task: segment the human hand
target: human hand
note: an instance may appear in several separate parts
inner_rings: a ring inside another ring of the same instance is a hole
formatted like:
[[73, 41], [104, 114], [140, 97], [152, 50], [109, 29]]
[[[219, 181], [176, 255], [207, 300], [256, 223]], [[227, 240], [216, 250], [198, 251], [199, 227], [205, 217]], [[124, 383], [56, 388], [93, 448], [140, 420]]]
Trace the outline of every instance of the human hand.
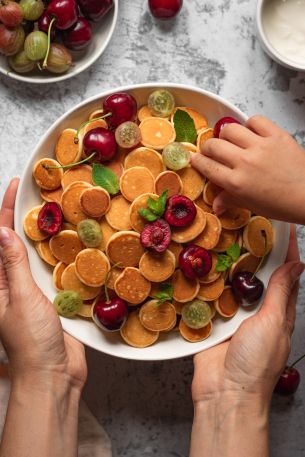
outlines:
[[248, 120], [244, 126], [232, 123], [227, 125], [221, 130], [220, 139], [209, 139], [204, 145], [202, 154], [192, 154], [192, 165], [214, 183], [224, 189], [214, 200], [213, 207], [215, 213], [219, 215], [228, 208], [234, 206], [245, 207], [258, 214], [276, 219], [305, 224], [305, 212], [299, 210], [304, 207], [305, 193], [305, 156], [304, 151], [290, 135], [265, 117], [261, 116], [254, 116]]
[[42, 384], [50, 382], [57, 378], [80, 390], [83, 386], [87, 375], [87, 370], [83, 345], [67, 334], [64, 334], [59, 318], [53, 306], [36, 284], [31, 273], [25, 246], [13, 230], [14, 204], [19, 181], [16, 177], [11, 182], [4, 196], [2, 207], [0, 213], [0, 337], [8, 355], [12, 380], [28, 377], [36, 382], [41, 379]]
[[268, 404], [277, 381], [285, 366], [290, 351], [291, 341], [295, 318], [295, 308], [298, 292], [298, 280], [305, 266], [300, 262], [295, 227], [292, 226], [289, 246], [286, 263], [275, 271], [270, 280], [262, 307], [256, 314], [242, 323], [232, 339], [196, 355], [194, 359], [195, 369], [192, 388], [192, 394], [195, 405], [211, 398], [219, 399], [223, 395], [231, 395], [242, 398], [251, 397], [263, 399], [264, 403]]

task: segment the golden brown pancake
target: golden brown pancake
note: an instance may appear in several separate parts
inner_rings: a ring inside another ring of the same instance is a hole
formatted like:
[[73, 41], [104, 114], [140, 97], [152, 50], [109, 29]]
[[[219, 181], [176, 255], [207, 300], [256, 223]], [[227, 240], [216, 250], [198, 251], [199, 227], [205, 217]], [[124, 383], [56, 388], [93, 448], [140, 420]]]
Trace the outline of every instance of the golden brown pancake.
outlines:
[[138, 233], [131, 231], [122, 231], [111, 236], [107, 244], [106, 248], [106, 252], [109, 259], [113, 264], [120, 264], [118, 265], [120, 268], [131, 267], [137, 267], [143, 254], [144, 254], [144, 250], [140, 242], [140, 236]]
[[148, 251], [143, 254], [141, 258], [139, 263], [139, 267], [140, 271], [145, 278], [150, 281], [155, 282], [161, 282], [167, 280], [173, 273], [175, 269], [176, 262], [174, 254], [171, 251], [167, 250], [161, 254], [154, 254]]
[[185, 277], [181, 270], [177, 269], [174, 274], [172, 281], [173, 289], [173, 298], [177, 301], [183, 303], [193, 300], [197, 296], [200, 287], [199, 283], [197, 279], [191, 280]]
[[133, 305], [136, 305], [142, 302], [148, 297], [150, 292], [151, 286], [150, 282], [140, 273], [139, 269], [132, 267], [128, 267], [122, 270], [120, 275], [115, 282], [114, 289], [117, 295], [124, 300]]
[[152, 331], [167, 331], [171, 329], [175, 326], [176, 320], [176, 313], [175, 309], [173, 305], [167, 302], [165, 302], [158, 304], [158, 300], [150, 300], [140, 307], [139, 317], [140, 321], [145, 328]]
[[142, 348], [149, 346], [156, 342], [159, 336], [159, 332], [153, 332], [147, 329], [141, 324], [138, 311], [132, 311], [129, 315], [125, 324], [120, 331], [121, 335], [125, 342], [131, 346], [135, 347]]

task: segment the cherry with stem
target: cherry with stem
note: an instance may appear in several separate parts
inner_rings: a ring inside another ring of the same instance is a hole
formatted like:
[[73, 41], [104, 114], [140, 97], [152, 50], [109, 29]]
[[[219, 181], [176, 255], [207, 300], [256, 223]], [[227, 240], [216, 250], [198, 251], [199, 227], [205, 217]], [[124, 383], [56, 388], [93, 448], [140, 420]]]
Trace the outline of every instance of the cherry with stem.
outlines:
[[282, 396], [289, 396], [294, 394], [298, 388], [301, 378], [299, 371], [295, 367], [301, 360], [305, 358], [305, 354], [301, 355], [294, 363], [289, 366], [286, 366], [283, 372], [282, 372], [274, 389], [275, 393]]

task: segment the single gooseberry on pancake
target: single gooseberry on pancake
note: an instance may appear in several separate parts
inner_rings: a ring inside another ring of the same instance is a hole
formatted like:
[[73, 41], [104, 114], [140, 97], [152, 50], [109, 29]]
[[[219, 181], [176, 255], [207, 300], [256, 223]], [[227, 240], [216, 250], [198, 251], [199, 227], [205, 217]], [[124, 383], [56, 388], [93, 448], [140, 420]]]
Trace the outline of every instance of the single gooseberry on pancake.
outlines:
[[119, 125], [115, 131], [115, 135], [116, 141], [119, 146], [123, 148], [132, 148], [136, 146], [140, 143], [141, 139], [141, 132], [139, 127], [135, 122], [128, 121]]
[[219, 119], [217, 123], [215, 124], [214, 129], [214, 136], [215, 138], [219, 138], [220, 133], [223, 127], [228, 124], [233, 123], [241, 124], [240, 123], [240, 122], [234, 118], [232, 117], [224, 117], [220, 119]]
[[83, 139], [83, 151], [85, 156], [88, 157], [94, 154], [91, 162], [99, 163], [111, 160], [115, 154], [117, 150], [117, 146], [115, 138], [115, 134], [111, 131], [101, 127], [96, 128], [91, 130], [86, 133]]
[[183, 307], [181, 312], [184, 323], [189, 327], [195, 329], [199, 329], [204, 327], [210, 323], [212, 315], [210, 306], [205, 302], [201, 300], [196, 298], [190, 302], [186, 303]]
[[234, 274], [232, 282], [232, 290], [236, 299], [242, 306], [247, 307], [252, 305], [256, 303], [261, 297], [263, 293], [264, 289], [264, 285], [262, 281], [254, 274], [250, 272], [245, 271], [243, 272], [238, 272]]
[[103, 103], [103, 110], [104, 114], [110, 114], [107, 117], [107, 122], [111, 128], [115, 128], [124, 122], [130, 121], [134, 121], [136, 119], [137, 111], [137, 103], [134, 97], [127, 93], [121, 92], [123, 93], [115, 93], [107, 97]]
[[189, 279], [194, 279], [202, 277], [209, 273], [211, 269], [212, 265], [212, 258], [210, 253], [205, 249], [197, 245], [193, 244], [185, 248], [180, 252], [178, 262], [181, 269], [184, 275]]
[[39, 213], [37, 223], [39, 230], [43, 231], [51, 236], [56, 235], [61, 229], [63, 220], [63, 216], [61, 208], [59, 204], [54, 202], [49, 202], [44, 204]]
[[152, 14], [152, 15], [158, 19], [163, 20], [167, 20], [172, 18], [176, 16], [179, 12], [183, 4], [183, 0], [149, 0], [149, 7]]
[[172, 195], [167, 201], [166, 209], [164, 214], [164, 218], [170, 226], [183, 228], [191, 224], [194, 220], [196, 216], [197, 212], [196, 207], [192, 200], [185, 196], [179, 195]]
[[155, 253], [161, 253], [165, 251], [169, 247], [171, 239], [171, 232], [170, 227], [168, 223], [162, 219], [155, 220], [157, 221], [146, 224], [140, 235], [140, 241], [143, 247]]

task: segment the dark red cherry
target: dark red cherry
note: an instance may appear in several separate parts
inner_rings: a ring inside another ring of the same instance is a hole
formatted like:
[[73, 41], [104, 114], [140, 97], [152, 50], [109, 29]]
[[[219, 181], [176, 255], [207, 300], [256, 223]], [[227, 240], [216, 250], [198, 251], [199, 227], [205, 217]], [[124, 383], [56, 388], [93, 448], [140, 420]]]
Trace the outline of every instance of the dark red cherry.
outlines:
[[194, 279], [205, 276], [211, 270], [212, 264], [212, 258], [210, 253], [205, 249], [197, 245], [189, 245], [180, 252], [179, 257], [179, 266], [186, 277], [190, 279]]
[[285, 396], [293, 395], [296, 391], [298, 388], [300, 381], [300, 375], [297, 369], [293, 367], [286, 366], [285, 369], [281, 375], [275, 387], [274, 392], [280, 395]]
[[263, 293], [264, 289], [264, 285], [262, 281], [250, 272], [238, 272], [234, 274], [232, 282], [232, 290], [236, 299], [242, 306], [247, 307], [252, 305], [258, 301], [261, 297]]
[[92, 28], [88, 20], [83, 17], [79, 17], [76, 23], [72, 27], [72, 28], [68, 30], [63, 32], [63, 41], [65, 46], [70, 49], [76, 51], [85, 49], [89, 45], [92, 40]]
[[171, 231], [168, 223], [162, 219], [157, 219], [159, 220], [146, 224], [140, 235], [140, 241], [143, 247], [153, 252], [157, 253], [161, 253], [165, 251], [168, 247], [170, 243], [171, 239]]
[[119, 297], [113, 297], [111, 300], [107, 301], [102, 296], [96, 303], [94, 307], [93, 315], [94, 321], [98, 326], [104, 330], [111, 331], [117, 331], [121, 329], [124, 324], [127, 318], [128, 310], [127, 303]]
[[115, 136], [113, 132], [104, 128], [99, 127], [91, 130], [87, 132], [83, 139], [83, 148], [84, 154], [87, 158], [94, 153], [95, 153], [94, 157], [92, 158], [92, 162], [99, 163], [111, 160], [116, 153], [117, 149], [117, 144], [115, 140]]
[[124, 122], [129, 121], [134, 121], [136, 117], [137, 111], [137, 103], [134, 97], [127, 93], [114, 93], [106, 98], [103, 104], [103, 110], [104, 114], [111, 113], [111, 116], [107, 118], [107, 122], [112, 128], [116, 128], [116, 127]]
[[83, 14], [89, 19], [95, 22], [101, 20], [113, 6], [113, 0], [78, 0], [79, 5]]
[[46, 11], [48, 15], [52, 18], [56, 18], [56, 22], [55, 25], [57, 29], [62, 30], [66, 30], [73, 26], [76, 22], [78, 18], [78, 6], [75, 0], [52, 0], [49, 4]]
[[219, 120], [215, 125], [214, 128], [214, 137], [219, 138], [220, 132], [224, 126], [231, 123], [235, 123], [240, 124], [240, 122], [234, 118], [232, 117], [224, 117], [220, 119]]
[[40, 230], [46, 233], [51, 236], [55, 235], [61, 230], [63, 219], [61, 208], [59, 204], [54, 202], [48, 202], [43, 205], [38, 215], [37, 225]]
[[[45, 32], [47, 35], [48, 33], [48, 32], [51, 20], [52, 19], [50, 15], [45, 11], [40, 17], [38, 21], [38, 26], [39, 30]], [[53, 27], [51, 30], [51, 41], [53, 41], [55, 39], [56, 35], [56, 31]]]
[[183, 3], [183, 0], [149, 0], [149, 7], [152, 14], [155, 17], [162, 20], [167, 20], [172, 18], [176, 16], [179, 12], [182, 7]]
[[196, 207], [192, 201], [187, 197], [180, 195], [174, 195], [168, 199], [165, 212], [163, 216], [168, 223], [170, 225], [174, 227], [185, 227], [191, 224], [195, 218], [197, 213]]

